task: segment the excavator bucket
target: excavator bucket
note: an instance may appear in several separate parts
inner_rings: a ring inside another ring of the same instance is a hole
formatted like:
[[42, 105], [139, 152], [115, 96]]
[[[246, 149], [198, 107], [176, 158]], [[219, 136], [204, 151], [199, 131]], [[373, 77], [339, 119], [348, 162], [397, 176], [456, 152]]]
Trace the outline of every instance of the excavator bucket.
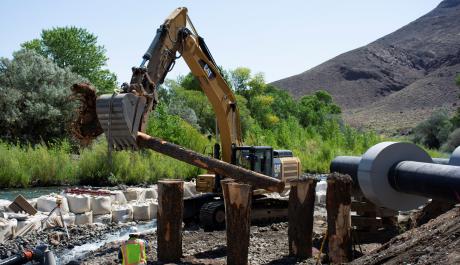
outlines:
[[105, 94], [100, 96], [96, 101], [96, 112], [100, 123], [105, 133], [109, 145], [111, 145], [116, 150], [133, 149], [137, 149], [137, 145], [136, 141], [137, 135], [146, 104], [146, 99], [131, 93], [124, 93], [120, 94]]

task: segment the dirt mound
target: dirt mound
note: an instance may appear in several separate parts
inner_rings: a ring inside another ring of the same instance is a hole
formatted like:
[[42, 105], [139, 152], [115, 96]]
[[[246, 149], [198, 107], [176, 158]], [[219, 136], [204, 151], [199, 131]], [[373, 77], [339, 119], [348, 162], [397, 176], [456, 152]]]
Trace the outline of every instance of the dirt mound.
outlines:
[[460, 264], [460, 207], [457, 207], [422, 226], [408, 231], [394, 238], [382, 246], [371, 253], [356, 260], [351, 264]]
[[452, 110], [460, 103], [458, 96], [459, 90], [455, 83], [455, 77], [460, 71], [460, 0], [445, 0], [432, 11], [400, 29], [365, 46], [340, 55], [303, 73], [274, 82], [273, 84], [290, 92], [297, 97], [322, 89], [329, 91], [344, 110], [346, 120], [351, 122], [355, 125], [390, 131], [410, 127], [424, 119], [434, 111], [441, 108]]

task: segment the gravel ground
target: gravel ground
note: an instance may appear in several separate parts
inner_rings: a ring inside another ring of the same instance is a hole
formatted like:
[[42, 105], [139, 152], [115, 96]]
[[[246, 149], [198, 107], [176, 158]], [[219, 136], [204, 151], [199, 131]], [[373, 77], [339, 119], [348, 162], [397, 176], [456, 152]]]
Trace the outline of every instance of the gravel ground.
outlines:
[[[57, 228], [40, 232], [34, 232], [22, 237], [0, 244], [0, 258], [5, 258], [25, 249], [32, 249], [42, 243], [49, 244], [53, 251], [58, 257], [77, 246], [92, 242], [96, 242], [106, 238], [108, 234], [113, 234], [127, 229], [134, 223], [119, 225], [96, 225], [74, 226], [69, 228], [70, 238], [68, 240], [63, 229]], [[251, 227], [249, 258], [250, 264], [315, 264], [317, 259], [299, 260], [289, 256], [287, 232], [288, 228], [287, 222], [276, 222], [278, 223], [261, 224]], [[179, 264], [226, 264], [226, 231], [205, 232], [195, 224], [188, 224], [183, 231], [183, 257]], [[89, 265], [104, 264], [119, 264], [118, 253], [120, 241], [115, 241], [106, 244], [94, 251], [87, 253], [82, 257], [67, 264], [85, 264]], [[326, 227], [326, 215], [324, 207], [315, 207], [315, 222], [313, 236], [314, 240], [313, 244], [315, 248], [312, 250], [316, 258]], [[149, 264], [159, 264], [156, 259], [156, 233], [142, 235], [148, 242], [147, 252]], [[363, 252], [367, 253], [381, 245], [378, 244], [362, 245]]]
[[[298, 261], [294, 258], [288, 256], [287, 222], [280, 222], [258, 226], [252, 226], [251, 231], [249, 255], [249, 260], [250, 264], [315, 264], [316, 260], [313, 258], [302, 261]], [[226, 264], [226, 231], [221, 231], [205, 232], [196, 225], [188, 225], [183, 232], [183, 258], [179, 264]], [[120, 242], [112, 242], [92, 253], [77, 263], [86, 265], [107, 264], [119, 264], [118, 257], [118, 251]], [[316, 211], [314, 231], [315, 244], [319, 248], [321, 235], [323, 235], [326, 228], [325, 208], [317, 207]], [[156, 257], [156, 234], [151, 234], [144, 237], [148, 243], [148, 248], [147, 253], [149, 264], [158, 264]]]
[[[287, 257], [288, 253], [287, 236], [287, 222], [282, 222], [260, 227], [252, 226], [251, 231], [249, 255], [249, 260], [250, 264], [315, 264], [315, 260], [311, 259], [304, 261], [297, 261], [293, 258]], [[201, 228], [197, 230], [193, 229], [188, 229], [183, 232], [183, 258], [179, 264], [226, 264], [226, 242], [225, 231], [204, 232]], [[105, 264], [119, 264], [118, 257], [119, 242], [114, 242], [106, 245], [79, 263], [88, 265]], [[156, 234], [144, 236], [148, 243], [148, 254], [149, 264], [157, 264], [155, 247], [156, 241]], [[319, 239], [319, 234], [315, 233], [314, 236]]]

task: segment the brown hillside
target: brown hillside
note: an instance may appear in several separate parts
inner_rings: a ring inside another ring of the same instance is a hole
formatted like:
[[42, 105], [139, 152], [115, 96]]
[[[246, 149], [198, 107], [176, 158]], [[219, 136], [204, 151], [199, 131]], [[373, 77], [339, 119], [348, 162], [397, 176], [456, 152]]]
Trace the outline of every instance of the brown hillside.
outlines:
[[455, 77], [460, 71], [460, 0], [445, 0], [432, 11], [398, 30], [365, 46], [340, 55], [303, 73], [274, 82], [273, 84], [291, 92], [296, 98], [322, 88], [329, 91], [344, 110], [344, 118], [353, 125], [374, 128], [382, 131], [391, 132], [412, 127], [438, 109], [445, 108], [452, 111], [459, 102], [458, 95], [460, 91], [454, 82]]

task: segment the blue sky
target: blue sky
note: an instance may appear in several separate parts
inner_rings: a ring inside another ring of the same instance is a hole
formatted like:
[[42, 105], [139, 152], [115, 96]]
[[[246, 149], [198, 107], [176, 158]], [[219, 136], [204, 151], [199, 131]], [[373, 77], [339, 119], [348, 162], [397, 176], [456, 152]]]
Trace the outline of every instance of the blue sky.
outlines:
[[[142, 0], [133, 1], [101, 0], [58, 1], [44, 0], [37, 1], [13, 0], [1, 0], [0, 7], [2, 14], [0, 18], [0, 57], [11, 57], [12, 52], [18, 49], [22, 42], [39, 37], [41, 30], [59, 26], [76, 26], [85, 28], [98, 36], [100, 44], [104, 45], [109, 57], [108, 68], [117, 74], [119, 83], [130, 80], [131, 67], [139, 64], [142, 56], [154, 36], [156, 29], [176, 7], [186, 6], [197, 30], [207, 43], [217, 63], [227, 69], [231, 69], [241, 66], [249, 67], [255, 72], [264, 72], [267, 81], [273, 81], [302, 72], [342, 53], [364, 45], [407, 24], [436, 7], [440, 0], [395, 0], [299, 1], [256, 1], [226, 1], [206, 0], [186, 1], [170, 0], [166, 1]], [[187, 66], [181, 60], [167, 77], [172, 78], [188, 72]]]

